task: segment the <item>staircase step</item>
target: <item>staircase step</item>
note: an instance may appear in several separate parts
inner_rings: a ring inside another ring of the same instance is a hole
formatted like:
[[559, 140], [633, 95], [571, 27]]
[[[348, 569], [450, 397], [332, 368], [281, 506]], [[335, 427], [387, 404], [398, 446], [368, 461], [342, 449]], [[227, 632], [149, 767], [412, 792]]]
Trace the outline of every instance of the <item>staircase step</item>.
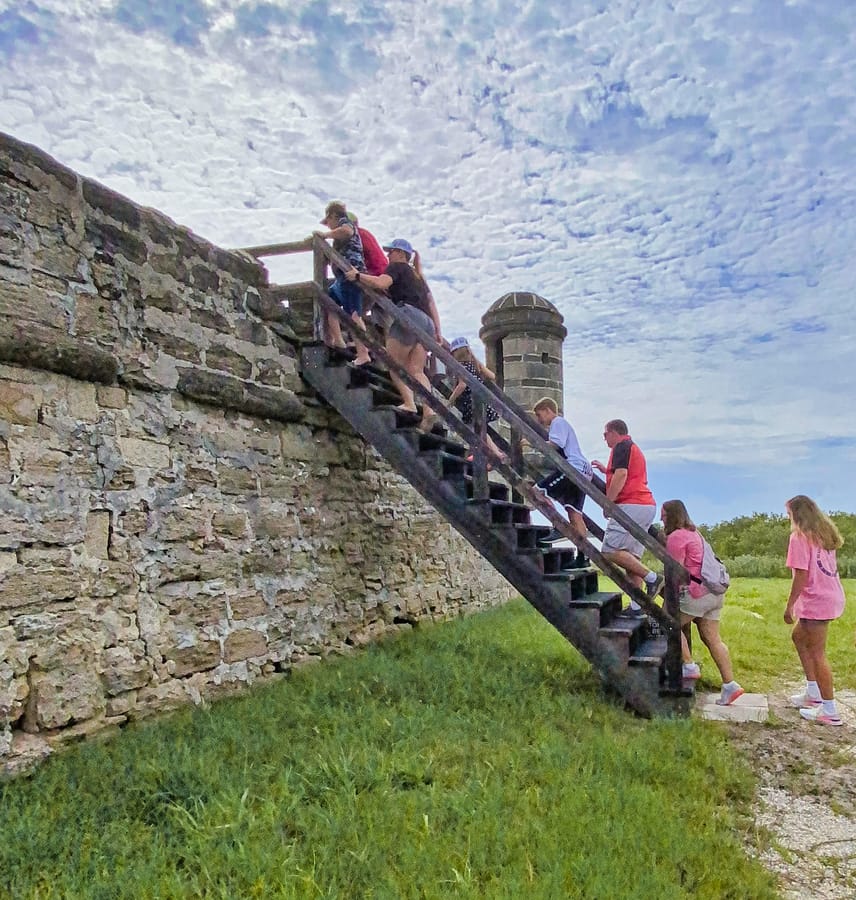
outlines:
[[538, 549], [537, 544], [538, 538], [548, 534], [552, 530], [550, 526], [526, 524], [517, 524], [513, 526], [517, 531], [517, 546], [521, 549]]
[[541, 548], [543, 553], [544, 561], [544, 575], [560, 574], [564, 572], [586, 568], [586, 566], [579, 566], [576, 564], [577, 558], [577, 552], [576, 548], [554, 548], [548, 545]]
[[444, 479], [455, 478], [462, 481], [465, 463], [463, 457], [441, 450], [426, 450], [419, 453], [419, 458], [435, 472], [439, 478]]
[[492, 500], [469, 500], [468, 505], [483, 516], [491, 525], [504, 525], [525, 524], [529, 523], [530, 508], [525, 505], [508, 501]]
[[387, 370], [381, 369], [373, 364], [360, 366], [349, 366], [349, 387], [359, 387], [373, 385], [392, 391], [396, 390]]
[[421, 418], [420, 412], [414, 413], [407, 412], [398, 409], [396, 404], [384, 404], [373, 407], [376, 412], [384, 412], [389, 411], [395, 413], [395, 429], [408, 429], [417, 425]]
[[422, 432], [419, 428], [413, 427], [411, 428], [399, 428], [397, 433], [406, 438], [417, 451], [434, 450], [441, 450], [447, 453], [463, 457], [467, 456], [467, 449], [465, 445], [450, 437], [445, 437], [438, 434]]
[[[509, 486], [503, 482], [489, 480], [489, 495], [491, 499], [502, 500], [508, 500], [510, 491]], [[471, 499], [473, 494], [473, 478], [469, 475], [464, 475], [463, 479], [465, 484], [467, 499]]]
[[662, 664], [667, 651], [667, 642], [666, 638], [662, 636], [652, 638], [648, 638], [640, 643], [628, 660], [628, 664], [632, 666], [649, 666]]
[[[374, 406], [394, 406], [401, 403], [401, 397], [398, 392], [373, 383], [364, 386], [371, 392], [372, 400]], [[418, 404], [416, 408], [421, 409]], [[356, 389], [351, 386], [351, 390]]]
[[607, 624], [600, 626], [599, 633], [601, 638], [618, 643], [627, 643], [626, 658], [628, 659], [635, 654], [636, 650], [647, 638], [647, 631], [645, 618], [634, 618], [615, 616]]

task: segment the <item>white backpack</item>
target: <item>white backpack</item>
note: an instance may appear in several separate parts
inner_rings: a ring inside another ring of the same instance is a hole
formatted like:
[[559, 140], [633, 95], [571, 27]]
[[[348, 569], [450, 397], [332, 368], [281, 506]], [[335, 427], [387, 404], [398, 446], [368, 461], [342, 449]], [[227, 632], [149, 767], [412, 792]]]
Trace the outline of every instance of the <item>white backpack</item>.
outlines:
[[717, 595], [725, 594], [730, 584], [730, 576], [722, 561], [718, 558], [710, 545], [699, 532], [703, 545], [703, 554], [700, 577], [696, 578], [691, 576], [692, 580], [705, 586], [710, 593]]

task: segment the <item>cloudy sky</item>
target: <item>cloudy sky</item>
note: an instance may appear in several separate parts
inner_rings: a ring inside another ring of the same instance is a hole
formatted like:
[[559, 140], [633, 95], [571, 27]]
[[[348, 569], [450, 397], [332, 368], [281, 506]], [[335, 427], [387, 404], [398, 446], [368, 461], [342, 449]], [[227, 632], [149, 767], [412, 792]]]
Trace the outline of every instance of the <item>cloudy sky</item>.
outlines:
[[[602, 424], [622, 416], [648, 457], [651, 486], [659, 500], [683, 497], [696, 520], [711, 522], [755, 511], [781, 511], [785, 498], [808, 492], [828, 508], [856, 511], [856, 332], [853, 292], [856, 270], [856, 4], [842, 0], [531, 0], [453, 0], [277, 0], [0, 0], [0, 129], [39, 146], [65, 163], [227, 247], [299, 239], [315, 228], [327, 199], [342, 198], [382, 240], [406, 236], [422, 251], [447, 335], [477, 337], [481, 314], [508, 290], [534, 290], [558, 306], [570, 331], [565, 347], [566, 409], [589, 456], [603, 458]], [[270, 266], [275, 282], [311, 277], [308, 257]]]

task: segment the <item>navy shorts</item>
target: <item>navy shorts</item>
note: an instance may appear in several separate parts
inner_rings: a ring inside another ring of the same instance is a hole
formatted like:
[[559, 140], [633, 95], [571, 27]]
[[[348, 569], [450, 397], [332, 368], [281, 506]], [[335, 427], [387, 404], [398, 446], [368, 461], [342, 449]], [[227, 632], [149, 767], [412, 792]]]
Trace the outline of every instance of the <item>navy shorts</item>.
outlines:
[[342, 309], [350, 315], [355, 313], [361, 317], [363, 312], [363, 297], [362, 290], [356, 282], [349, 281], [343, 276], [338, 276], [329, 290], [329, 294]]

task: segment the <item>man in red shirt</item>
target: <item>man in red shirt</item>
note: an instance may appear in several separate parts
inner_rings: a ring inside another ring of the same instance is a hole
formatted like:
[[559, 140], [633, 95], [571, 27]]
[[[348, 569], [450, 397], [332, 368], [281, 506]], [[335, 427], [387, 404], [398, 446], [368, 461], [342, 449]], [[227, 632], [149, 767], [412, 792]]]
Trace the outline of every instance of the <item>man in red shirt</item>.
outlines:
[[[592, 462], [592, 467], [606, 475], [606, 497], [620, 507], [634, 522], [647, 532], [654, 519], [656, 512], [656, 502], [647, 484], [647, 471], [644, 455], [630, 437], [626, 423], [618, 418], [605, 423], [603, 437], [611, 452], [607, 466], [596, 460]], [[609, 518], [602, 544], [602, 553], [606, 558], [626, 571], [632, 583], [640, 588], [644, 582], [647, 595], [653, 598], [662, 590], [664, 578], [641, 564], [643, 545], [615, 520]], [[641, 607], [631, 600], [628, 613], [642, 615]]]

